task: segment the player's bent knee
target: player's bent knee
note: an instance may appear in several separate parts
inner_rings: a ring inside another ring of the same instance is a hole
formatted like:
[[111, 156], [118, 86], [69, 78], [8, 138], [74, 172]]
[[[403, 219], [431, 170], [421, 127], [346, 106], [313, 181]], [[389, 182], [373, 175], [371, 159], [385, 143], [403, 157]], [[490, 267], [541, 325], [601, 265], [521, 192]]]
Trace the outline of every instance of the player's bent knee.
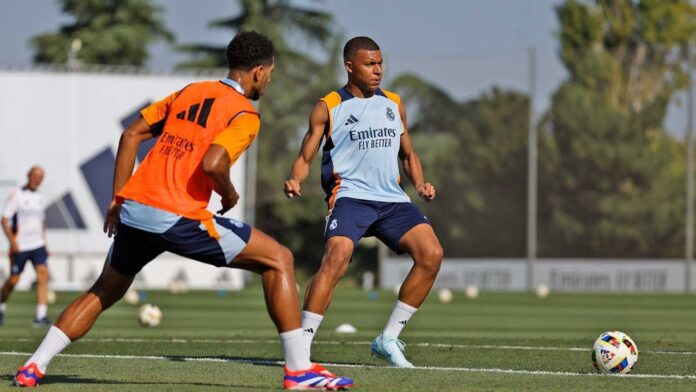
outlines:
[[415, 262], [428, 273], [432, 275], [437, 275], [439, 271], [441, 266], [441, 262], [444, 254], [442, 247], [438, 245], [434, 245], [436, 246], [431, 246], [425, 249], [415, 258]]
[[348, 268], [351, 255], [345, 253], [341, 251], [334, 251], [327, 254], [322, 262], [321, 269], [321, 273], [329, 275], [337, 279], [343, 276], [346, 272]]
[[279, 267], [287, 271], [293, 271], [294, 267], [294, 258], [292, 253], [287, 247], [281, 246], [280, 249], [275, 257], [279, 264]]
[[438, 245], [433, 247], [430, 251], [430, 253], [429, 257], [434, 260], [437, 260], [439, 265], [444, 257], [444, 251], [442, 247]]
[[327, 250], [325, 257], [325, 261], [327, 261], [333, 264], [342, 265], [347, 265], [352, 257], [353, 249], [352, 242], [351, 246], [347, 246], [343, 245], [339, 246], [330, 246]]
[[48, 272], [37, 273], [37, 282], [43, 284], [48, 282], [49, 278]]
[[127, 277], [127, 276], [115, 273], [115, 270], [107, 269], [102, 274], [89, 291], [98, 297], [102, 305], [103, 309], [106, 309], [122, 298], [132, 282], [132, 277]]
[[98, 297], [101, 303], [103, 311], [109, 308], [115, 303], [122, 298], [125, 293], [127, 289], [115, 288], [100, 288], [89, 290], [93, 293]]

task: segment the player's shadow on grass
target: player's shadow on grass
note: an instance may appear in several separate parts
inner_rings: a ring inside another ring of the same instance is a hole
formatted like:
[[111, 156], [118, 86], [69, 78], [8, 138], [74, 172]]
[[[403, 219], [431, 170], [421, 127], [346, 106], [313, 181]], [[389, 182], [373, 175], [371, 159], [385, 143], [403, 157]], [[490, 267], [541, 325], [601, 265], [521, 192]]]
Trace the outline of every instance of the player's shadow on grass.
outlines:
[[[244, 357], [222, 356], [164, 356], [167, 360], [178, 362], [184, 362], [192, 360], [215, 360], [243, 364], [247, 364], [259, 366], [276, 367], [282, 366], [283, 361], [280, 359], [272, 359], [262, 358]], [[342, 365], [364, 365], [364, 363], [341, 362]], [[328, 360], [325, 362], [332, 362]]]
[[[41, 383], [41, 385], [60, 384], [72, 385], [81, 384], [118, 385], [178, 385], [210, 387], [236, 388], [257, 389], [261, 389], [265, 390], [269, 388], [264, 386], [252, 385], [245, 385], [218, 383], [193, 382], [191, 381], [173, 382], [170, 380], [165, 382], [159, 381], [146, 381], [122, 380], [100, 379], [90, 378], [73, 375], [47, 375]], [[12, 382], [14, 375], [5, 375], [0, 378]]]
[[258, 366], [277, 367], [281, 366], [282, 361], [278, 359], [273, 359], [249, 357], [223, 356], [171, 356], [165, 355], [163, 357], [170, 361], [176, 362], [199, 361], [211, 360], [215, 361], [254, 365]]

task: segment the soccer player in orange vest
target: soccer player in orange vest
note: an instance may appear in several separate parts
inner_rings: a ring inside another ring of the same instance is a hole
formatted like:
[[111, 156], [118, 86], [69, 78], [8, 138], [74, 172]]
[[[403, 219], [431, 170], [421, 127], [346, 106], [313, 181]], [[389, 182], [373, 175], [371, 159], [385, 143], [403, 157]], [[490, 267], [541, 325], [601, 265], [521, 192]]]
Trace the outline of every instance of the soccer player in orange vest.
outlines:
[[[224, 80], [193, 83], [142, 110], [141, 117], [124, 132], [119, 143], [114, 174], [114, 198], [108, 210], [104, 228], [109, 236], [115, 234], [104, 271], [92, 288], [68, 305], [30, 359], [19, 370], [13, 382], [20, 386], [36, 386], [42, 378], [51, 359], [71, 343], [87, 333], [101, 313], [122, 297], [139, 271], [149, 262], [166, 251], [220, 267], [242, 268], [261, 274], [267, 308], [278, 331], [286, 362], [284, 384], [285, 389], [346, 389], [353, 385], [352, 380], [336, 376], [318, 364], [312, 364], [305, 349], [291, 252], [264, 233], [241, 222], [215, 215], [206, 209], [213, 190], [222, 197], [221, 215], [236, 205], [239, 197], [229, 177], [229, 169], [254, 140], [260, 128], [260, 116], [249, 100], [258, 100], [263, 94], [274, 67], [273, 43], [266, 36], [253, 32], [241, 32], [230, 42], [227, 51], [230, 72]], [[133, 169], [138, 145], [153, 137], [158, 137], [156, 144], [133, 175]]]

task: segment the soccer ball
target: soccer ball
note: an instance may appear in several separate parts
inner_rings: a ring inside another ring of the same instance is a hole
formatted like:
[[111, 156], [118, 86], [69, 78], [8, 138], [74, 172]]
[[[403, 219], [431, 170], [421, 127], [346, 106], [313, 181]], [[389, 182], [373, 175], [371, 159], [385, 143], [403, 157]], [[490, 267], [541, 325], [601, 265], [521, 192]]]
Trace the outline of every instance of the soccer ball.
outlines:
[[592, 350], [592, 361], [595, 368], [602, 374], [625, 374], [631, 371], [637, 362], [638, 356], [637, 346], [629, 336], [622, 332], [618, 331], [609, 331], [602, 334], [594, 343]]
[[451, 290], [447, 288], [442, 288], [438, 290], [438, 298], [441, 303], [449, 303], [451, 302], [453, 298], [453, 294]]
[[131, 288], [126, 293], [123, 298], [125, 302], [129, 305], [137, 305], [139, 301], [139, 294], [136, 290]]
[[159, 325], [162, 319], [162, 314], [161, 310], [157, 306], [149, 304], [145, 304], [140, 307], [138, 314], [138, 319], [141, 325], [147, 327], [153, 327]]
[[544, 284], [538, 284], [535, 289], [535, 293], [538, 298], [546, 298], [549, 294], [549, 287]]
[[479, 292], [478, 288], [474, 285], [470, 285], [465, 288], [465, 294], [466, 298], [471, 300], [475, 299], [479, 296]]
[[50, 306], [51, 305], [55, 304], [57, 297], [56, 292], [52, 290], [48, 290], [47, 293], [47, 302]]
[[188, 286], [185, 281], [179, 280], [172, 280], [168, 285], [168, 292], [171, 294], [180, 294], [188, 292]]

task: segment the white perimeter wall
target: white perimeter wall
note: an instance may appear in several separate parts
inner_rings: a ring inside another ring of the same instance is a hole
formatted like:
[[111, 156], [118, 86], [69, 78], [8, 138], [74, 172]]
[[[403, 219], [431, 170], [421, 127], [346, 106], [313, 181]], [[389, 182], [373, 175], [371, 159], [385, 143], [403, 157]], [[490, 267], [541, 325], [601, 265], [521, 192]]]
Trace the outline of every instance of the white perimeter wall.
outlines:
[[[684, 293], [686, 286], [686, 268], [684, 260], [588, 259], [537, 259], [533, 275], [533, 285], [545, 284], [553, 291], [592, 292], [661, 292]], [[474, 285], [483, 290], [508, 291], [520, 291], [527, 290], [527, 263], [525, 259], [445, 259], [434, 286], [461, 289], [469, 285]], [[411, 259], [395, 257], [385, 259], [380, 265], [380, 283], [382, 288], [391, 288], [401, 283], [408, 273], [412, 264]], [[691, 287], [696, 287], [696, 279], [692, 278]]]
[[[111, 242], [102, 231], [103, 218], [97, 202], [79, 166], [107, 148], [115, 155], [122, 128], [121, 120], [149, 101], [156, 101], [194, 81], [196, 77], [147, 75], [93, 74], [13, 71], [0, 71], [0, 198], [3, 205], [12, 184], [23, 185], [28, 167], [37, 164], [46, 168], [46, 178], [40, 190], [49, 205], [70, 192], [87, 228], [81, 230], [65, 229], [52, 229], [47, 232], [48, 246], [53, 255], [50, 260], [55, 286], [82, 285], [83, 274], [94, 276], [92, 272], [99, 264], [99, 270]], [[207, 286], [210, 280], [217, 277], [217, 270], [195, 262], [184, 262], [173, 256], [154, 263], [152, 272], [145, 270], [144, 285], [159, 286], [174, 271], [184, 268], [191, 277], [193, 286]], [[244, 159], [240, 159], [231, 172], [233, 181], [240, 194], [244, 195]], [[226, 216], [244, 221], [244, 197]], [[0, 234], [0, 253], [5, 254], [8, 246], [5, 236]], [[8, 268], [7, 260], [0, 258], [0, 275], [6, 275]], [[219, 198], [215, 194], [211, 200], [211, 208], [219, 207]], [[104, 174], [107, 183], [111, 182], [112, 174], [108, 169]], [[28, 272], [22, 283], [33, 280]], [[233, 275], [241, 281], [241, 273], [234, 270]], [[73, 266], [69, 268], [68, 259], [72, 260]], [[68, 257], [68, 253], [81, 256]]]

